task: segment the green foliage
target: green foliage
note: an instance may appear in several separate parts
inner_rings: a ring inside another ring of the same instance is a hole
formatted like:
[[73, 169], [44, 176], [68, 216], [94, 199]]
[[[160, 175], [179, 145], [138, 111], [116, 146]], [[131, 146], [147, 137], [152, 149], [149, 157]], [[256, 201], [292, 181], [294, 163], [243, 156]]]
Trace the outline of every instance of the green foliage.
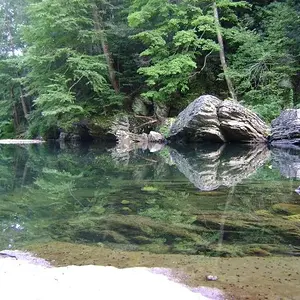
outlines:
[[138, 72], [146, 77], [146, 82], [150, 90], [145, 92], [144, 96], [155, 101], [170, 101], [170, 96], [176, 93], [184, 94], [189, 88], [189, 81], [192, 74], [197, 69], [197, 55], [219, 49], [211, 34], [215, 32], [214, 27], [213, 17], [206, 15], [196, 1], [181, 1], [177, 3], [172, 3], [168, 1], [139, 1], [137, 0], [132, 2], [132, 12], [128, 17], [129, 23], [131, 27], [139, 28], [140, 32], [133, 37], [142, 41], [147, 48], [139, 55], [149, 62], [144, 67], [140, 67]]
[[[50, 124], [57, 123], [57, 127], [68, 129], [69, 124], [83, 117], [88, 117], [92, 114], [103, 112], [103, 105], [93, 106], [93, 99], [102, 98], [102, 104], [108, 106], [117, 102], [112, 101], [113, 92], [108, 83], [107, 65], [103, 56], [98, 51], [100, 42], [94, 27], [94, 23], [92, 11], [93, 5], [85, 0], [73, 1], [49, 1], [33, 2], [28, 6], [29, 25], [23, 26], [23, 38], [27, 45], [24, 62], [29, 71], [26, 77], [27, 93], [35, 98], [34, 102], [35, 110], [39, 111], [40, 116], [35, 120], [37, 115], [34, 111], [29, 119], [33, 122], [40, 122], [41, 118], [48, 119], [45, 123]], [[92, 99], [91, 103], [86, 103], [87, 99]], [[117, 103], [120, 104], [120, 96]]]
[[293, 89], [293, 77], [296, 75], [299, 68], [295, 54], [291, 50], [295, 46], [295, 42], [288, 37], [288, 29], [297, 18], [297, 12], [287, 3], [275, 3], [260, 11], [264, 15], [263, 28], [263, 32], [246, 29], [241, 30], [232, 37], [235, 42], [240, 44], [236, 53], [231, 56], [231, 74], [236, 84], [238, 93], [245, 103], [252, 107], [257, 111], [266, 119], [270, 121], [278, 115], [282, 109], [294, 107], [295, 99]]
[[[131, 108], [132, 101], [141, 94], [149, 101], [164, 102], [171, 107], [173, 115], [201, 94], [213, 94], [225, 99], [228, 95], [225, 79], [220, 63], [216, 24], [213, 12], [214, 2], [218, 9], [221, 33], [223, 37], [226, 57], [229, 69], [226, 73], [232, 79], [240, 101], [253, 109], [270, 122], [283, 108], [300, 107], [299, 72], [300, 22], [299, 18], [300, 6], [296, 0], [280, 1], [186, 0], [177, 1], [161, 0], [114, 0], [110, 1], [66, 0], [2, 0], [0, 9], [0, 137], [37, 136], [56, 137], [58, 127], [70, 131], [74, 122], [83, 119], [93, 120], [102, 115], [110, 116], [125, 108]], [[112, 86], [112, 72], [117, 78]]]

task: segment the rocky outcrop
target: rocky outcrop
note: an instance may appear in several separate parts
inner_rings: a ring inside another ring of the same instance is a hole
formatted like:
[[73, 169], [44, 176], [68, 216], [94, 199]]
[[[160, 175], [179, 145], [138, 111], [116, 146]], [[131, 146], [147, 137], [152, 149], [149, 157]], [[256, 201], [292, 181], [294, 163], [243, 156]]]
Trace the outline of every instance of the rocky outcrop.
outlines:
[[282, 112], [279, 117], [272, 121], [271, 125], [271, 129], [270, 144], [273, 146], [277, 146], [285, 148], [300, 148], [300, 109], [290, 109]]
[[225, 142], [225, 139], [223, 135], [220, 130], [220, 124], [217, 113], [222, 101], [217, 98], [209, 95], [205, 95], [200, 97], [188, 105], [178, 116], [176, 120], [173, 124], [170, 130], [170, 140], [182, 140], [185, 142], [195, 142], [206, 141]]
[[232, 142], [236, 141], [241, 142], [257, 142], [266, 141], [266, 137], [268, 133], [268, 127], [265, 122], [260, 119], [255, 113], [236, 102], [225, 100], [220, 104], [218, 111], [218, 116], [220, 123], [220, 129], [225, 138], [226, 141]]
[[180, 172], [184, 174], [188, 179], [192, 183], [200, 190], [209, 191], [214, 190], [222, 186], [230, 187], [235, 185], [252, 174], [269, 159], [269, 151], [266, 145], [262, 143], [261, 144], [253, 146], [244, 145], [239, 147], [232, 145], [210, 145], [210, 147], [206, 147], [187, 152], [182, 149], [177, 150], [173, 149], [170, 152], [172, 160], [175, 164]]
[[201, 142], [205, 141], [222, 142], [249, 142], [253, 143], [265, 141], [268, 131], [268, 126], [254, 113], [238, 103], [231, 101], [222, 101], [215, 97], [210, 95], [204, 95], [195, 100], [184, 110], [180, 113], [170, 130], [170, 139], [173, 140], [187, 142]]
[[[119, 130], [115, 132], [117, 139], [117, 145], [116, 150], [117, 148], [119, 153], [126, 152], [128, 152], [138, 148], [145, 150], [147, 149], [154, 151], [155, 144], [159, 144], [164, 145], [165, 139], [160, 133], [152, 131], [148, 134], [145, 133], [141, 134], [136, 134], [129, 131]], [[158, 147], [159, 151], [162, 147]]]
[[148, 135], [148, 141], [154, 143], [164, 143], [165, 139], [163, 135], [158, 132], [153, 131], [149, 131], [151, 132]]

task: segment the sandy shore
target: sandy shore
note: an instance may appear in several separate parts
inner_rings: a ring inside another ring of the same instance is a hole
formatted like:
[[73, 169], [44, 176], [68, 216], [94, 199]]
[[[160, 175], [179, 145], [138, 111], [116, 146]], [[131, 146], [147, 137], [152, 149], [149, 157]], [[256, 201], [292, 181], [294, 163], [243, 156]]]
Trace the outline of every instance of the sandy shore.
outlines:
[[103, 299], [104, 300], [151, 300], [155, 299], [160, 300], [170, 299], [175, 300], [220, 300], [224, 299], [218, 290], [203, 287], [199, 289], [192, 290], [180, 283], [172, 280], [172, 273], [169, 269], [158, 268], [152, 269], [143, 267], [118, 269], [114, 267], [89, 265], [81, 266], [54, 267], [50, 265], [44, 260], [35, 258], [18, 251], [12, 251], [7, 255], [0, 254], [0, 278], [1, 294], [12, 300], [42, 300], [65, 299], [80, 300], [84, 299], [95, 300]]
[[[251, 300], [268, 299], [272, 300], [279, 299], [291, 299], [296, 300], [300, 299], [300, 257], [259, 257], [227, 258], [207, 257], [195, 255], [189, 255], [153, 254], [145, 252], [129, 252], [114, 250], [100, 246], [90, 246], [66, 243], [51, 243], [49, 244], [33, 245], [26, 249], [36, 253], [40, 256], [48, 260], [53, 264], [57, 266], [78, 265], [90, 265], [113, 266], [120, 268], [139, 267], [157, 267], [166, 268], [174, 270], [174, 274], [184, 283], [192, 287], [207, 286], [220, 289], [227, 294], [227, 299], [246, 299]], [[206, 276], [211, 274], [218, 277], [218, 280], [211, 282], [206, 280]]]

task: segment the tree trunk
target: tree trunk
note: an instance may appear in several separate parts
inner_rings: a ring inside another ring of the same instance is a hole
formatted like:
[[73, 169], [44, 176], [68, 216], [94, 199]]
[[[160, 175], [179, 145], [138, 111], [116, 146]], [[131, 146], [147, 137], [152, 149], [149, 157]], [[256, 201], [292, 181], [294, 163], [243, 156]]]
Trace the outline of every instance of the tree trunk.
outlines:
[[119, 86], [116, 78], [112, 60], [111, 57], [107, 40], [104, 32], [103, 32], [100, 19], [97, 6], [94, 3], [93, 8], [93, 15], [95, 27], [95, 30], [98, 32], [100, 39], [102, 50], [106, 60], [109, 74], [109, 77], [112, 85], [116, 93], [119, 93]]
[[235, 101], [237, 101], [237, 99], [233, 85], [233, 84], [227, 72], [228, 68], [225, 57], [224, 45], [221, 30], [221, 26], [219, 18], [218, 10], [217, 5], [215, 0], [213, 3], [213, 9], [215, 22], [217, 35], [218, 42], [220, 49], [220, 59], [225, 78], [231, 98]]
[[15, 130], [17, 131], [17, 130], [19, 126], [19, 120], [16, 104], [14, 102], [14, 91], [12, 86], [10, 89], [10, 94], [12, 103], [13, 103], [12, 107], [13, 111], [12, 110], [14, 125]]
[[26, 120], [28, 115], [28, 110], [25, 99], [22, 88], [20, 85], [20, 97], [23, 111], [25, 118]]

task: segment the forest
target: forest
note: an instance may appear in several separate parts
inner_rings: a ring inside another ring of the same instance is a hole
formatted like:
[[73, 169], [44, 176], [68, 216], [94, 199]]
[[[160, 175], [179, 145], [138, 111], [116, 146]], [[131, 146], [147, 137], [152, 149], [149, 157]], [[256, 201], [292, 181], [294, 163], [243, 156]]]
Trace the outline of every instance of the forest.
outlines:
[[300, 3], [296, 0], [274, 1], [268, 0], [235, 1], [231, 0], [27, 0], [0, 0], [0, 138], [56, 138], [58, 130], [71, 130], [74, 123], [86, 120], [90, 122], [123, 112], [142, 115], [141, 103], [148, 108], [148, 114], [154, 116], [162, 107], [168, 116], [174, 116], [189, 103], [204, 93], [239, 102], [257, 112], [265, 121], [270, 122], [284, 109], [300, 107]]

